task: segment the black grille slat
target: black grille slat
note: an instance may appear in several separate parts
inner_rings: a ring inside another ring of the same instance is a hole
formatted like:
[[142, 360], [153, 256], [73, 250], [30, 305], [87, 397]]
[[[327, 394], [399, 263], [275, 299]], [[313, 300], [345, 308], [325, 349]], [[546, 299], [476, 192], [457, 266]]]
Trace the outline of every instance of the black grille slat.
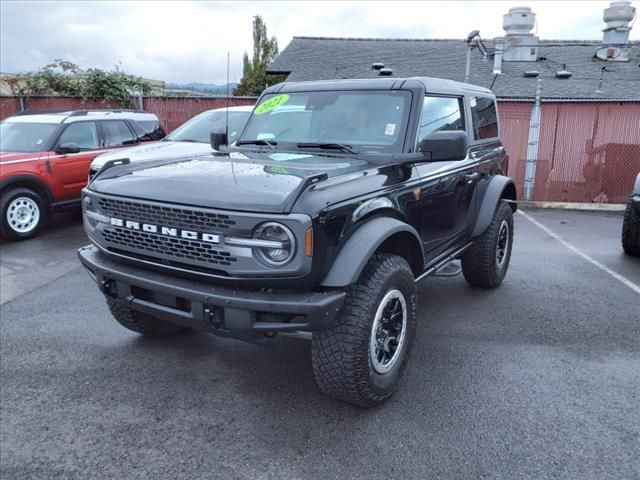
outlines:
[[204, 263], [211, 265], [229, 266], [238, 260], [229, 253], [219, 249], [214, 245], [200, 241], [164, 236], [142, 231], [110, 226], [102, 231], [102, 235], [109, 244], [137, 252], [143, 252], [168, 256], [178, 259]]
[[228, 229], [237, 223], [227, 215], [210, 212], [204, 212], [187, 208], [170, 207], [153, 205], [109, 198], [99, 198], [98, 203], [101, 211], [109, 216], [128, 220], [161, 225], [163, 226], [189, 230], [213, 232]]

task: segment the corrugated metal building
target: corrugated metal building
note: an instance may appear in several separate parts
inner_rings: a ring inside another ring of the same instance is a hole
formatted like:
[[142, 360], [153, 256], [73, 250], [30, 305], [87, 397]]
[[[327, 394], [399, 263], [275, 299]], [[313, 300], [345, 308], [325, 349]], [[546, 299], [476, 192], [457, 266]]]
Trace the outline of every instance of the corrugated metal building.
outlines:
[[[604, 39], [595, 41], [542, 41], [528, 32], [535, 22], [535, 14], [526, 8], [511, 9], [504, 17], [505, 37], [483, 42], [477, 35], [468, 40], [295, 37], [269, 67], [269, 74], [286, 74], [289, 81], [374, 77], [380, 74], [371, 65], [378, 62], [391, 69], [395, 77], [430, 76], [468, 82], [491, 88], [498, 97], [503, 141], [510, 155], [510, 173], [517, 182], [520, 199], [524, 196], [527, 158], [535, 163], [535, 178], [529, 180], [533, 200], [577, 202], [626, 202], [640, 166], [640, 44], [627, 41], [634, 10], [627, 1], [615, 4], [604, 12]], [[538, 87], [540, 111], [539, 142], [531, 134]], [[532, 153], [528, 145], [536, 142]]]

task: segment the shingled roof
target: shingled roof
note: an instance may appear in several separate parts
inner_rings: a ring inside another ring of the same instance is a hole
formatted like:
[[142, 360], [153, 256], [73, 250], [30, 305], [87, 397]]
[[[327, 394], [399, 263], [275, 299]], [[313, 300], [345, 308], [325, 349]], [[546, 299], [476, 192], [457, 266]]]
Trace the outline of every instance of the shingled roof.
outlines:
[[[599, 41], [540, 41], [537, 62], [502, 62], [502, 73], [494, 79], [492, 55], [484, 59], [477, 49], [473, 51], [469, 83], [491, 88], [500, 99], [532, 99], [535, 95], [537, 79], [524, 77], [524, 70], [537, 70], [541, 79], [543, 99], [561, 101], [640, 101], [640, 43], [634, 42], [629, 62], [607, 62], [594, 58], [596, 48], [601, 45]], [[379, 62], [392, 69], [394, 77], [429, 76], [464, 81], [467, 46], [463, 40], [428, 39], [332, 38], [328, 37], [294, 37], [292, 41], [270, 65], [268, 73], [288, 75], [288, 81], [299, 81], [347, 78], [361, 78], [376, 77], [378, 72], [371, 68], [372, 63]], [[564, 68], [572, 73], [571, 79], [556, 79], [556, 72]], [[602, 89], [598, 89], [602, 66], [608, 67], [603, 73]], [[492, 52], [493, 42], [485, 41], [488, 50]]]

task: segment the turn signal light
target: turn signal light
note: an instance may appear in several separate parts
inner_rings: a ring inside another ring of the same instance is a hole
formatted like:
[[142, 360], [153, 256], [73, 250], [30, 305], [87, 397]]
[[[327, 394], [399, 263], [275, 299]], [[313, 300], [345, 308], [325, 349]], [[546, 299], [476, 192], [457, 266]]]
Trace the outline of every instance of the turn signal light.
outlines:
[[314, 229], [310, 228], [306, 230], [305, 243], [305, 253], [307, 257], [311, 257], [312, 256], [313, 246], [313, 230]]

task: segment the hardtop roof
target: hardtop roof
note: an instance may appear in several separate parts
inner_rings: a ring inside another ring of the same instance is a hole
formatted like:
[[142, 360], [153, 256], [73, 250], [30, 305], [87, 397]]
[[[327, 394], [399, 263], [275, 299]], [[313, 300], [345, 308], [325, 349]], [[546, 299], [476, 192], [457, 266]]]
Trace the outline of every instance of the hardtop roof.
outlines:
[[484, 96], [494, 96], [492, 92], [487, 88], [480, 86], [452, 80], [439, 78], [421, 76], [407, 78], [387, 77], [352, 79], [321, 80], [297, 82], [286, 82], [275, 85], [267, 89], [264, 93], [322, 91], [357, 90], [394, 90], [407, 89], [422, 85], [428, 93], [465, 94], [480, 94]]

